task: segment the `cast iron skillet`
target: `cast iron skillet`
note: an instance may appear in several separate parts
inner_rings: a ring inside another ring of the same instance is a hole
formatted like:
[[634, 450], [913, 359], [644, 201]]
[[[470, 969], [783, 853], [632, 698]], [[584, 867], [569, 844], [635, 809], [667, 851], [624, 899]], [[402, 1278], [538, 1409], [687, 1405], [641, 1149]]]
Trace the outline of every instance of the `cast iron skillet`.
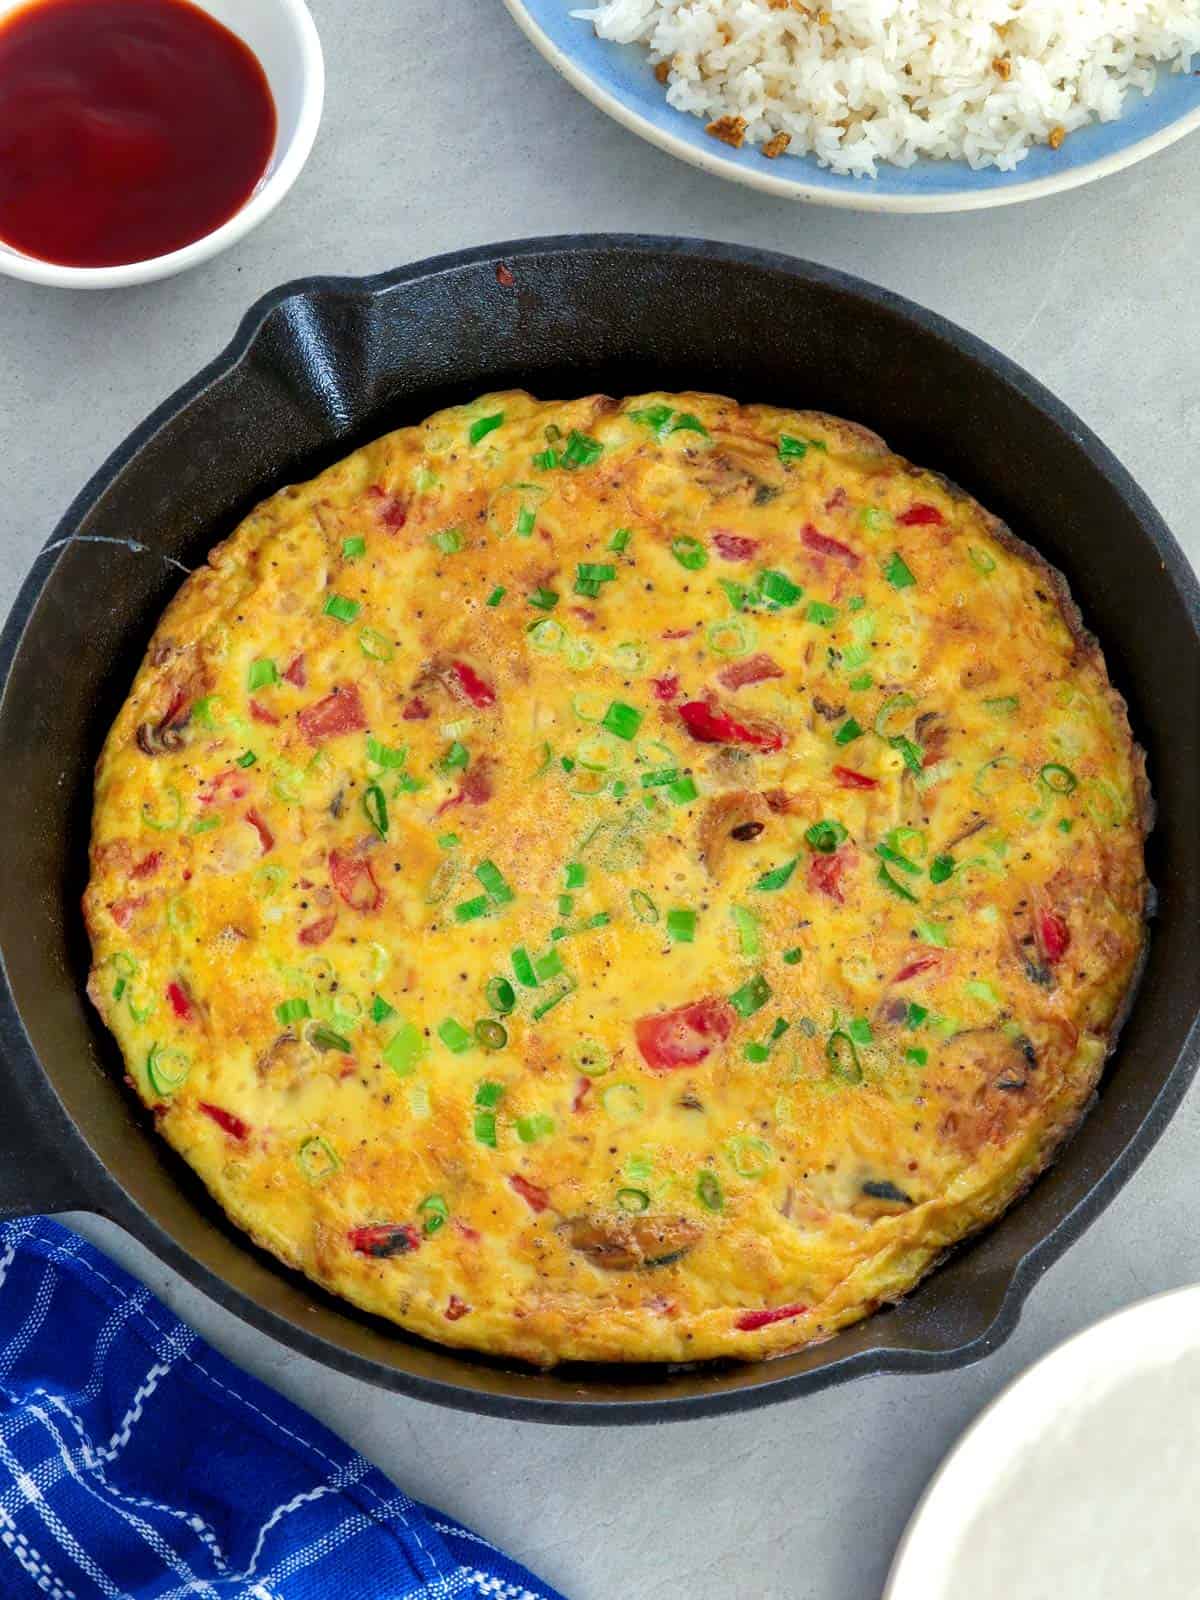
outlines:
[[[113, 1218], [215, 1299], [298, 1351], [387, 1388], [481, 1413], [564, 1422], [652, 1421], [763, 1404], [867, 1373], [939, 1370], [980, 1358], [1006, 1338], [1034, 1281], [1114, 1195], [1159, 1135], [1197, 1067], [1200, 765], [1196, 686], [1200, 679], [1200, 593], [1185, 559], [1146, 498], [1080, 421], [998, 353], [918, 307], [830, 270], [730, 245], [634, 237], [535, 240], [467, 252], [366, 280], [313, 279], [272, 292], [249, 313], [230, 348], [140, 427], [81, 493], [37, 562], [0, 640], [0, 831], [5, 859], [0, 910], [0, 1214], [87, 1208]], [[85, 878], [92, 766], [158, 616], [183, 576], [266, 492], [315, 472], [384, 430], [501, 385], [525, 385], [543, 397], [695, 386], [751, 400], [825, 409], [876, 428], [898, 450], [964, 485], [1065, 572], [1147, 747], [1159, 811], [1150, 864], [1161, 898], [1142, 988], [1093, 1111], [1058, 1163], [998, 1225], [959, 1252], [905, 1302], [800, 1355], [768, 1364], [684, 1369], [571, 1367], [547, 1375], [420, 1343], [332, 1298], [258, 1251], [224, 1219], [122, 1085], [120, 1057], [83, 996], [88, 954], [77, 903]]]

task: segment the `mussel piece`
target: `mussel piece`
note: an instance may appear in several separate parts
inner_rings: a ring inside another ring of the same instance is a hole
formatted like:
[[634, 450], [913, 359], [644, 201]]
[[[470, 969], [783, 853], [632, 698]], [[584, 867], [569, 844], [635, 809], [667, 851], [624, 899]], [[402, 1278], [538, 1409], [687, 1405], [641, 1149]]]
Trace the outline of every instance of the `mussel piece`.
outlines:
[[913, 1204], [911, 1197], [889, 1180], [867, 1180], [861, 1186], [863, 1194], [870, 1198], [907, 1205]]

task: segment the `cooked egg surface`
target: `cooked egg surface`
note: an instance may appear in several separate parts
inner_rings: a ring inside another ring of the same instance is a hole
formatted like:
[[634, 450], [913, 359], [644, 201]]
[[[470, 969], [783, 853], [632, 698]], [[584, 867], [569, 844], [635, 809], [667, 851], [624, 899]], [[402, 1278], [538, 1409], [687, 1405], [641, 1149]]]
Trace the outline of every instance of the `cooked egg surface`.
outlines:
[[1092, 1095], [1144, 942], [1146, 779], [1121, 703], [1056, 574], [975, 503], [849, 423], [692, 393], [545, 403], [512, 391], [438, 414], [265, 501], [185, 584], [163, 618], [99, 762], [86, 915], [95, 957], [89, 987], [161, 1132], [258, 1243], [344, 1297], [425, 1337], [533, 1361], [766, 1357], [818, 1340], [907, 1291], [950, 1245], [997, 1216], [1045, 1165]]

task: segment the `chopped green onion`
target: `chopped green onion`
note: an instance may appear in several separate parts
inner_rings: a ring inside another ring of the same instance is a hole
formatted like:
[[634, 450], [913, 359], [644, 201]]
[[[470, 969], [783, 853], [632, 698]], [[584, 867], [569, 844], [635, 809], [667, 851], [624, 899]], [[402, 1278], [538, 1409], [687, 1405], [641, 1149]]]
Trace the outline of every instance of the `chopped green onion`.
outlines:
[[475, 875], [492, 899], [499, 905], [513, 901], [514, 893], [498, 867], [490, 860], [485, 860], [475, 870]]
[[493, 415], [479, 418], [472, 423], [469, 429], [468, 436], [469, 442], [472, 446], [478, 443], [488, 434], [501, 426], [505, 419], [505, 414], [501, 412]]
[[612, 552], [621, 553], [627, 549], [633, 532], [627, 526], [616, 530], [613, 535], [608, 547]]
[[860, 1084], [864, 1078], [855, 1043], [849, 1033], [839, 1030], [831, 1034], [826, 1046], [826, 1054], [832, 1076], [840, 1081], [851, 1084]]
[[619, 701], [612, 701], [600, 722], [604, 728], [621, 739], [628, 741], [635, 737], [643, 721], [643, 713], [631, 706]]
[[500, 603], [507, 591], [504, 586], [496, 586], [491, 592], [487, 598], [486, 605], [493, 608], [497, 607]]
[[500, 1015], [508, 1015], [513, 1011], [516, 1001], [515, 991], [510, 983], [504, 978], [497, 976], [489, 980], [485, 990], [485, 995], [490, 1007]]
[[455, 921], [462, 924], [478, 919], [487, 915], [491, 908], [487, 895], [479, 895], [457, 905], [454, 910]]
[[771, 891], [778, 890], [786, 886], [793, 874], [800, 858], [796, 857], [761, 875], [754, 884], [754, 889], [762, 891]]
[[383, 1061], [399, 1076], [404, 1077], [412, 1074], [427, 1051], [427, 1043], [422, 1032], [410, 1023], [403, 1023], [382, 1052]]
[[862, 736], [863, 729], [854, 718], [850, 717], [837, 729], [834, 735], [834, 740], [837, 745], [844, 746]]
[[307, 1000], [301, 997], [296, 997], [287, 1000], [278, 1005], [275, 1012], [277, 1019], [281, 1024], [286, 1026], [295, 1021], [309, 1018], [312, 1014]]
[[815, 851], [822, 854], [833, 854], [839, 845], [847, 839], [849, 833], [840, 822], [832, 819], [826, 819], [817, 822], [807, 829], [804, 837], [809, 846]]
[[476, 1141], [493, 1148], [497, 1147], [497, 1119], [494, 1112], [479, 1111], [475, 1113], [473, 1121], [473, 1130]]
[[467, 748], [459, 741], [455, 739], [438, 763], [439, 769], [447, 774], [460, 769], [465, 769], [469, 764], [470, 757]]
[[968, 547], [967, 553], [974, 566], [984, 575], [988, 575], [996, 570], [996, 561], [989, 553], [977, 547]]
[[243, 769], [247, 769], [253, 766], [257, 763], [257, 757], [253, 751], [248, 750], [236, 759], [235, 765]]
[[437, 1031], [439, 1037], [449, 1050], [456, 1054], [465, 1052], [472, 1044], [472, 1034], [453, 1018], [449, 1017], [438, 1024]]
[[555, 592], [544, 587], [540, 587], [527, 596], [528, 604], [538, 609], [545, 611], [553, 610], [558, 603], [559, 595]]
[[641, 780], [641, 786], [647, 789], [669, 785], [678, 780], [679, 774], [677, 769], [671, 768], [643, 773]]
[[870, 1023], [866, 1018], [855, 1018], [850, 1021], [846, 1030], [855, 1044], [870, 1044], [873, 1039], [873, 1035]]
[[886, 843], [877, 844], [875, 853], [884, 861], [891, 863], [910, 875], [919, 876], [922, 868]]
[[361, 608], [360, 602], [335, 594], [331, 594], [326, 599], [323, 608], [323, 614], [330, 616], [343, 623], [349, 623], [356, 618]]
[[871, 532], [879, 532], [885, 527], [890, 519], [887, 513], [876, 507], [864, 507], [860, 513], [859, 519], [862, 526]]
[[785, 963], [789, 965], [797, 965], [803, 960], [803, 951], [801, 947], [793, 947], [782, 953], [782, 958]]
[[561, 461], [560, 453], [549, 447], [544, 451], [535, 454], [532, 458], [532, 465], [539, 470], [552, 470], [558, 467]]
[[1002, 1005], [1001, 999], [991, 984], [983, 980], [969, 980], [964, 983], [964, 992], [971, 997], [998, 1008]]
[[915, 585], [916, 580], [912, 572], [898, 552], [893, 552], [883, 567], [883, 573], [888, 582], [896, 589], [900, 589]]
[[518, 1117], [515, 1124], [518, 1137], [521, 1142], [527, 1144], [534, 1143], [554, 1132], [554, 1120], [543, 1112], [530, 1115]]
[[873, 725], [875, 733], [884, 738], [889, 737], [888, 724], [895, 713], [916, 706], [916, 697], [906, 692], [889, 697], [879, 708]]
[[567, 863], [564, 869], [565, 879], [565, 886], [567, 890], [576, 890], [585, 887], [587, 872], [584, 864], [577, 862]]
[[712, 1212], [721, 1212], [723, 1205], [723, 1197], [720, 1183], [716, 1175], [708, 1171], [703, 1171], [698, 1176], [696, 1186], [697, 1199], [704, 1208]]
[[474, 1101], [475, 1107], [493, 1108], [500, 1104], [505, 1092], [505, 1085], [494, 1080], [481, 1080], [477, 1087]]
[[378, 630], [370, 627], [365, 627], [360, 630], [358, 637], [360, 652], [369, 659], [387, 662], [394, 657], [394, 647], [390, 640]]
[[268, 658], [260, 658], [252, 661], [249, 668], [247, 682], [248, 691], [252, 692], [260, 688], [278, 683], [278, 673], [275, 661]]
[[918, 903], [917, 897], [891, 875], [885, 863], [881, 861], [879, 867], [877, 875], [878, 881], [885, 885], [895, 895], [905, 901], [914, 904]]
[[[1058, 823], [1058, 830], [1065, 834], [1069, 834], [1073, 828], [1073, 820], [1066, 818], [1062, 818]], [[195, 832], [198, 828], [194, 825], [191, 831]]]
[[535, 958], [533, 965], [538, 979], [542, 981], [548, 980], [563, 973], [564, 969], [561, 957], [557, 950], [551, 949], [542, 956]]
[[806, 612], [806, 621], [823, 626], [830, 626], [837, 618], [837, 608], [824, 602], [814, 600], [809, 603]]
[[869, 673], [862, 673], [849, 681], [848, 687], [855, 692], [867, 690], [873, 686], [873, 676]]
[[634, 913], [642, 923], [655, 924], [659, 919], [659, 911], [653, 900], [642, 889], [635, 889], [630, 892], [630, 900]]
[[907, 1009], [906, 1025], [912, 1029], [919, 1027], [925, 1020], [929, 1014], [927, 1008], [916, 1003], [910, 1002]]
[[448, 1206], [443, 1196], [435, 1193], [429, 1195], [418, 1203], [417, 1213], [424, 1218], [423, 1231], [427, 1236], [432, 1236], [445, 1224], [449, 1215]]
[[455, 526], [435, 533], [431, 538], [432, 545], [445, 555], [459, 553], [464, 547], [463, 531]]
[[346, 1038], [324, 1024], [318, 1024], [308, 1030], [306, 1035], [309, 1043], [322, 1052], [335, 1051], [349, 1055], [352, 1047]]
[[744, 1018], [751, 1016], [764, 1006], [770, 997], [771, 992], [768, 982], [762, 974], [757, 974], [730, 996], [730, 1002], [738, 1013]]
[[745, 609], [749, 598], [749, 593], [744, 585], [733, 580], [725, 579], [718, 579], [720, 585], [734, 609], [740, 611]]
[[366, 552], [366, 540], [362, 537], [352, 537], [344, 540], [342, 546], [342, 555], [344, 560], [353, 560], [363, 557]]
[[559, 915], [565, 917], [571, 915], [574, 905], [574, 897], [568, 893], [561, 893], [557, 899], [557, 909]]
[[1013, 695], [985, 699], [982, 703], [985, 708], [994, 715], [1006, 715], [1015, 712], [1019, 707], [1019, 698]]
[[737, 905], [730, 907], [732, 919], [738, 931], [741, 954], [748, 959], [757, 958], [761, 953], [761, 941], [758, 918], [748, 910]]
[[533, 1008], [531, 1015], [534, 1021], [538, 1021], [551, 1010], [568, 997], [574, 991], [577, 986], [574, 980], [564, 976], [563, 981], [558, 988]]
[[553, 653], [561, 648], [566, 636], [564, 628], [557, 622], [549, 618], [545, 618], [528, 627], [527, 638], [533, 647], [544, 653]]
[[671, 540], [671, 551], [675, 558], [687, 571], [701, 571], [708, 563], [708, 551], [702, 542], [692, 536], [680, 535]]
[[490, 1051], [502, 1050], [508, 1044], [508, 1034], [506, 1028], [500, 1023], [491, 1019], [479, 1019], [474, 1026], [474, 1037], [480, 1046]]
[[940, 884], [948, 880], [954, 871], [955, 865], [954, 858], [946, 853], [935, 857], [932, 862], [929, 869], [929, 876], [932, 883]]
[[1078, 779], [1071, 769], [1058, 763], [1049, 763], [1042, 766], [1039, 772], [1039, 777], [1042, 783], [1053, 792], [1064, 796], [1073, 793], [1078, 785]]
[[754, 632], [739, 618], [726, 618], [709, 624], [706, 633], [708, 645], [714, 654], [735, 657], [747, 654], [754, 644]]
[[449, 832], [438, 836], [437, 841], [439, 848], [446, 850], [451, 850], [459, 846], [461, 842], [460, 836], [453, 832]]
[[396, 1014], [393, 1007], [379, 995], [374, 995], [371, 1010], [371, 1018], [376, 1024], [387, 1020]]
[[378, 784], [372, 784], [365, 790], [362, 800], [363, 808], [369, 822], [380, 839], [386, 840], [389, 832], [389, 821], [387, 803], [383, 790]]
[[790, 606], [805, 594], [803, 588], [797, 585], [782, 571], [767, 569], [760, 574], [757, 581], [758, 590], [764, 598], [778, 605]]
[[770, 1057], [770, 1050], [768, 1046], [751, 1040], [743, 1046], [743, 1054], [745, 1059], [755, 1064], [765, 1063]]
[[624, 1187], [616, 1191], [615, 1197], [617, 1205], [627, 1212], [637, 1213], [646, 1211], [650, 1205], [650, 1196], [645, 1190], [631, 1187]]
[[771, 1148], [763, 1139], [752, 1136], [740, 1135], [728, 1140], [725, 1147], [731, 1165], [738, 1176], [748, 1179], [760, 1179], [766, 1175], [772, 1154]]
[[698, 797], [698, 790], [695, 782], [691, 775], [685, 775], [669, 785], [667, 791], [672, 800], [681, 804], [689, 803]]
[[949, 942], [947, 933], [943, 925], [927, 921], [918, 920], [915, 925], [918, 936], [924, 942], [942, 948], [946, 948]]
[[166, 785], [164, 792], [170, 803], [171, 809], [161, 817], [153, 817], [148, 810], [149, 802], [144, 802], [142, 808], [143, 825], [155, 831], [170, 831], [179, 827], [182, 819], [183, 802], [179, 789], [173, 785]]
[[524, 947], [517, 947], [512, 951], [511, 960], [515, 976], [522, 985], [529, 988], [535, 988], [539, 985], [532, 961]]
[[190, 1072], [190, 1058], [182, 1051], [172, 1048], [164, 1048], [156, 1043], [148, 1053], [146, 1067], [148, 1080], [155, 1093], [162, 1095], [170, 1095], [185, 1082]]
[[[188, 832], [194, 835], [214, 830], [220, 826], [220, 820], [215, 817], [194, 822], [190, 826]], [[1070, 831], [1068, 826], [1064, 831]]]
[[385, 746], [369, 734], [367, 740], [367, 754], [370, 761], [385, 769], [394, 769], [404, 766], [407, 754], [407, 748], [396, 749]]
[[604, 446], [598, 441], [576, 430], [572, 430], [569, 435], [567, 445], [562, 454], [562, 466], [569, 470], [594, 464], [604, 454]]
[[667, 911], [666, 926], [668, 937], [674, 943], [694, 943], [697, 913], [689, 909], [672, 909]]
[[900, 735], [889, 738], [889, 745], [900, 753], [906, 766], [912, 771], [919, 774], [923, 771], [923, 761], [924, 753], [921, 746], [905, 737]]
[[302, 1171], [310, 1182], [319, 1182], [329, 1177], [340, 1168], [341, 1162], [330, 1144], [323, 1136], [317, 1135], [304, 1140], [298, 1151], [297, 1158]]
[[910, 1047], [905, 1050], [904, 1054], [906, 1059], [909, 1060], [922, 1067], [926, 1065], [928, 1060], [928, 1053], [927, 1049], [919, 1047]]
[[806, 456], [809, 448], [806, 442], [789, 435], [780, 435], [777, 448], [780, 460], [800, 460]]
[[631, 1122], [641, 1115], [643, 1108], [642, 1092], [636, 1085], [628, 1083], [617, 1083], [607, 1087], [601, 1094], [601, 1103], [605, 1111], [615, 1122]]

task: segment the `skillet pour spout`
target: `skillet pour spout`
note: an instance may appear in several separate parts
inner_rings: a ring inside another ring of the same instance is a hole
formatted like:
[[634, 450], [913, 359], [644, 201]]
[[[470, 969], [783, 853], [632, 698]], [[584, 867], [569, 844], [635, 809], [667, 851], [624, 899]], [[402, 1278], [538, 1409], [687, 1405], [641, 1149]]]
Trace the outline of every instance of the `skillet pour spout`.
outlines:
[[[869, 1373], [941, 1370], [982, 1358], [1009, 1334], [1031, 1285], [1113, 1197], [1158, 1137], [1197, 1070], [1200, 982], [1193, 946], [1200, 913], [1200, 697], [1178, 695], [1179, 682], [1200, 683], [1200, 592], [1188, 563], [1148, 500], [1084, 424], [1005, 357], [931, 313], [863, 282], [798, 260], [711, 241], [587, 235], [516, 242], [459, 253], [368, 279], [315, 279], [284, 286], [257, 303], [220, 357], [149, 417], [84, 488], [37, 560], [0, 638], [0, 824], [7, 842], [0, 916], [0, 1215], [88, 1208], [112, 1217], [213, 1298], [298, 1351], [385, 1388], [480, 1413], [557, 1422], [648, 1422], [761, 1405]], [[695, 388], [851, 418], [964, 487], [1065, 573], [1148, 755], [1159, 815], [1147, 854], [1160, 895], [1143, 977], [1092, 1112], [1056, 1163], [994, 1227], [967, 1243], [907, 1299], [819, 1345], [766, 1364], [670, 1368], [577, 1366], [543, 1372], [427, 1344], [352, 1309], [266, 1256], [227, 1222], [195, 1178], [163, 1143], [123, 1084], [123, 1063], [83, 993], [89, 960], [78, 900], [85, 882], [93, 764], [160, 614], [180, 582], [265, 494], [313, 474], [381, 433], [488, 390], [519, 386], [545, 397]]]

